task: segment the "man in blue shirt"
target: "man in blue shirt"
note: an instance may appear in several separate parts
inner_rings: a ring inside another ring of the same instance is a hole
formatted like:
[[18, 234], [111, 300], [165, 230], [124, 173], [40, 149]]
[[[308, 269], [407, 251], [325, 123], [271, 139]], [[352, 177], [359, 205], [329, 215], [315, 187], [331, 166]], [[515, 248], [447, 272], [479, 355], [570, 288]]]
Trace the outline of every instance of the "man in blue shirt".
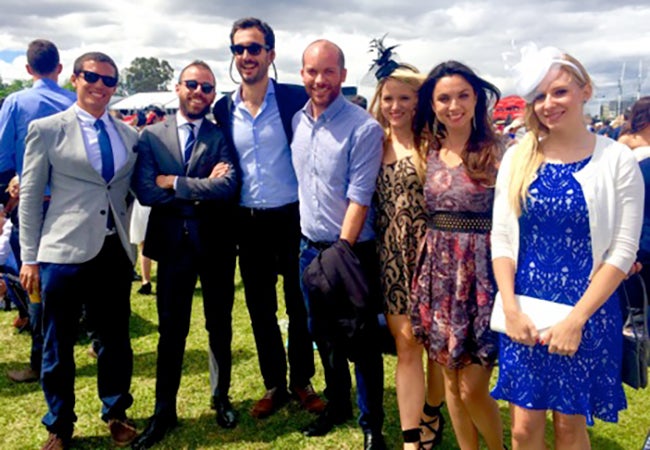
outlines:
[[[301, 274], [320, 252], [339, 240], [347, 241], [358, 258], [370, 289], [369, 301], [376, 314], [367, 323], [367, 348], [354, 360], [357, 383], [357, 399], [360, 411], [359, 423], [364, 432], [364, 449], [386, 449], [382, 433], [383, 415], [383, 362], [377, 339], [372, 337], [377, 333], [377, 314], [381, 309], [377, 260], [371, 214], [369, 210], [382, 157], [383, 132], [379, 124], [366, 112], [343, 97], [340, 88], [346, 77], [344, 56], [340, 48], [329, 41], [319, 40], [309, 45], [303, 54], [302, 78], [310, 100], [293, 118], [294, 136], [292, 144], [292, 159], [298, 180], [302, 238], [300, 257]], [[308, 436], [325, 435], [334, 425], [343, 423], [352, 416], [349, 396], [351, 385], [346, 349], [331, 340], [316, 337], [318, 346], [325, 368], [327, 407], [317, 420], [304, 429], [303, 433]], [[303, 293], [307, 299], [310, 324], [320, 319], [312, 315], [311, 300], [303, 286]]]
[[0, 185], [0, 189], [4, 191], [10, 179], [17, 173], [22, 174], [23, 159], [25, 148], [25, 139], [28, 127], [32, 120], [48, 116], [66, 109], [76, 101], [76, 94], [58, 86], [57, 81], [62, 69], [57, 48], [51, 41], [39, 39], [30, 43], [27, 50], [27, 64], [26, 69], [34, 81], [32, 88], [14, 93], [7, 97], [0, 111], [0, 183], [4, 183], [4, 187]]
[[[51, 41], [39, 39], [31, 42], [27, 50], [27, 64], [26, 69], [34, 81], [32, 88], [14, 93], [7, 97], [0, 111], [0, 192], [4, 192], [13, 175], [22, 175], [22, 170], [26, 136], [29, 124], [36, 119], [48, 116], [66, 109], [76, 101], [76, 94], [58, 86], [58, 77], [62, 69], [57, 48]], [[41, 366], [42, 350], [41, 316], [42, 308], [40, 303], [30, 303], [30, 323], [32, 331], [32, 345], [29, 369], [8, 371], [7, 375], [15, 382], [33, 382], [38, 380]], [[20, 266], [20, 251], [18, 243], [18, 224], [16, 219], [12, 233], [12, 248]]]
[[[321, 413], [325, 404], [315, 392], [310, 382], [315, 372], [312, 341], [307, 326], [307, 314], [300, 288], [298, 268], [298, 257], [300, 237], [297, 182], [291, 161], [290, 143], [292, 138], [291, 118], [308, 100], [303, 87], [279, 84], [269, 78], [268, 70], [275, 57], [273, 29], [266, 23], [256, 18], [244, 18], [235, 22], [230, 35], [235, 66], [241, 78], [241, 88], [219, 100], [214, 109], [214, 116], [236, 148], [242, 173], [242, 186], [237, 226], [238, 233], [239, 265], [258, 353], [259, 364], [266, 389], [264, 396], [254, 404], [250, 414], [257, 418], [267, 417], [288, 401], [290, 392], [310, 412]], [[286, 310], [289, 317], [288, 335], [289, 383], [287, 387], [287, 364], [282, 336], [276, 316], [277, 308], [276, 282], [278, 273], [283, 276]], [[215, 406], [219, 412], [219, 398], [227, 392], [230, 363], [217, 361], [219, 378], [215, 391]]]

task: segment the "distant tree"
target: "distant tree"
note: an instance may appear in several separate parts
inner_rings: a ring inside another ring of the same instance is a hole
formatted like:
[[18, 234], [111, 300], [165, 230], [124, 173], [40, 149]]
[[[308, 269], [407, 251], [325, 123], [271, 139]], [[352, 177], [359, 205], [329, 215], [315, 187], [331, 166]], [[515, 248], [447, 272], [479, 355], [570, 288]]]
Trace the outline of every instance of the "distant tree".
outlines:
[[127, 94], [132, 94], [140, 92], [148, 92], [163, 91], [167, 90], [167, 86], [173, 76], [173, 69], [169, 63], [165, 60], [160, 60], [154, 57], [139, 57], [134, 59], [129, 67], [123, 70], [122, 75], [122, 90]]
[[30, 88], [33, 84], [33, 80], [13, 80], [11, 83], [5, 84], [0, 77], [0, 98], [5, 98], [12, 93], [23, 89]]
[[65, 83], [62, 86], [63, 88], [72, 92], [75, 92], [76, 90], [71, 81], [69, 80], [71, 79], [67, 79]]

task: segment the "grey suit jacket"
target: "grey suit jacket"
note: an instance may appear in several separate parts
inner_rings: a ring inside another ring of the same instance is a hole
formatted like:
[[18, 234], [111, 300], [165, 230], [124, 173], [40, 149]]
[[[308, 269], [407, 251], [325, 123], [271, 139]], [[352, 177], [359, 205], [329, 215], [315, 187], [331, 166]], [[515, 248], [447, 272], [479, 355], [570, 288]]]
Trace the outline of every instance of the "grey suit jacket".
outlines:
[[[137, 143], [138, 136], [135, 130], [118, 121], [114, 123], [127, 151], [127, 160], [108, 184], [91, 165], [88, 159], [80, 126], [73, 107], [59, 113], [30, 123], [27, 137], [23, 175], [20, 181], [20, 196], [19, 209], [21, 254], [23, 261], [31, 261], [55, 263], [82, 263], [90, 260], [100, 252], [106, 236], [107, 212], [113, 211], [117, 232], [130, 259], [134, 261], [134, 254], [128, 238], [127, 213], [127, 197], [136, 157], [134, 148]], [[44, 191], [47, 184], [51, 188], [51, 198], [47, 213], [43, 212]]]

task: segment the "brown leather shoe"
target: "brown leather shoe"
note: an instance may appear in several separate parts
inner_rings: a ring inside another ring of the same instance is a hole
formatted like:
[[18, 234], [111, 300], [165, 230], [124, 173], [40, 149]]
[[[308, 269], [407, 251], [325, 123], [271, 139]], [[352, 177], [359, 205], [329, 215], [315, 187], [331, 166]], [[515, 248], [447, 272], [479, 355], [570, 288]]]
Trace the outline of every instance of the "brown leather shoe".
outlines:
[[137, 435], [137, 432], [132, 422], [127, 420], [110, 419], [108, 423], [108, 427], [114, 444], [118, 447], [127, 447], [133, 442]]
[[64, 450], [67, 448], [67, 444], [62, 438], [55, 434], [50, 432], [47, 441], [43, 444], [42, 450]]
[[283, 389], [277, 388], [269, 389], [260, 400], [256, 402], [251, 411], [251, 416], [258, 419], [262, 419], [268, 417], [285, 404], [286, 404], [289, 399], [289, 395], [285, 388]]
[[28, 368], [21, 370], [12, 370], [7, 372], [7, 376], [13, 381], [19, 383], [26, 383], [35, 382], [39, 380], [39, 374], [35, 371], [30, 368]]
[[319, 414], [325, 409], [325, 403], [318, 395], [310, 383], [306, 386], [301, 388], [297, 387], [292, 387], [291, 389], [293, 397], [296, 398], [302, 407], [309, 412]]

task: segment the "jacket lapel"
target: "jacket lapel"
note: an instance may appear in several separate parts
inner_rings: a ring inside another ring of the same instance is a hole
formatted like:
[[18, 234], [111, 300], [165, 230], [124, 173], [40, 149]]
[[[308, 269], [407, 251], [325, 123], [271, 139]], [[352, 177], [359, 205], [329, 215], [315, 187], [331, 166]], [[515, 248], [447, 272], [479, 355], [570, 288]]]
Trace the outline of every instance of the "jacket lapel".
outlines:
[[180, 147], [178, 132], [177, 128], [177, 123], [175, 115], [170, 116], [164, 123], [164, 134], [162, 137], [174, 159], [182, 169], [184, 165], [183, 160], [182, 150]]

